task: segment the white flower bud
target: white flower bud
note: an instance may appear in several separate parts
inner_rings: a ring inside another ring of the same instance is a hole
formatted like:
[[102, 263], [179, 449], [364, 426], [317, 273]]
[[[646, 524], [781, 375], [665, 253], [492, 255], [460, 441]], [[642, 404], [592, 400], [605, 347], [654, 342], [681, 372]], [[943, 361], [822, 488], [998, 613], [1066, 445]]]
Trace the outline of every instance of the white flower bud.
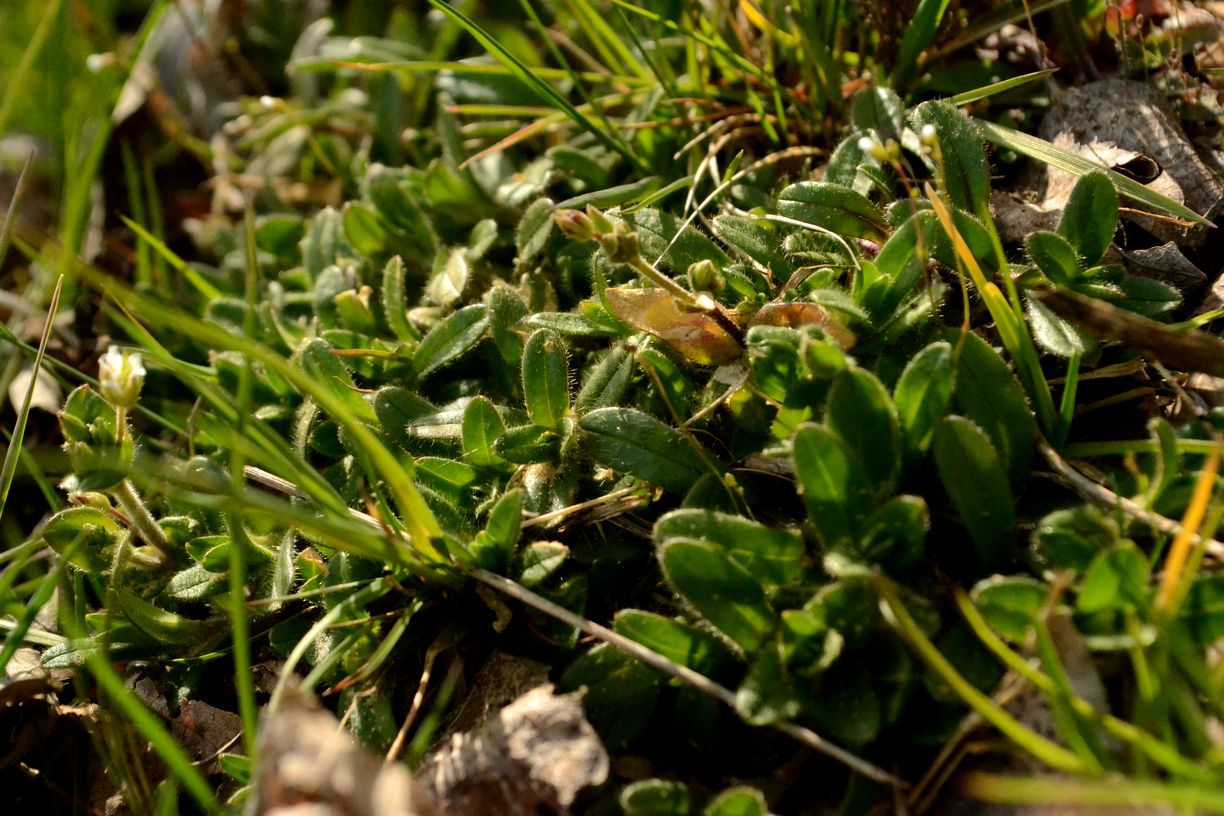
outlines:
[[91, 73], [97, 74], [108, 68], [114, 67], [117, 63], [117, 59], [114, 53], [110, 52], [89, 54], [86, 58], [86, 69]]
[[130, 409], [137, 405], [141, 389], [146, 373], [140, 353], [123, 352], [116, 346], [111, 346], [103, 357], [99, 361], [99, 389], [105, 400], [117, 408]]
[[857, 143], [859, 149], [864, 153], [871, 156], [877, 160], [883, 162], [889, 162], [891, 158], [889, 151], [877, 138], [870, 136], [861, 136]]
[[919, 132], [919, 141], [924, 147], [931, 148], [937, 144], [938, 138], [937, 130], [934, 125], [928, 123], [922, 126]]

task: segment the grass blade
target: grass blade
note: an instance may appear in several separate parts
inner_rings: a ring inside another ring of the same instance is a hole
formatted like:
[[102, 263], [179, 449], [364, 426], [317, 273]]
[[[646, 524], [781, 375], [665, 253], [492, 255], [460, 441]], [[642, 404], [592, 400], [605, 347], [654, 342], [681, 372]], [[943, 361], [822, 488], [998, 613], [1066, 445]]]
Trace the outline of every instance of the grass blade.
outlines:
[[429, 0], [430, 4], [463, 28], [525, 84], [547, 101], [565, 113], [577, 124], [592, 134], [611, 150], [618, 153], [635, 165], [640, 165], [640, 161], [624, 144], [622, 140], [616, 139], [585, 116], [552, 86], [543, 80], [475, 22], [457, 10], [439, 0]]
[[3, 464], [0, 468], [0, 517], [3, 514], [22, 448], [24, 434], [44, 355], [58, 307], [63, 284], [62, 275], [57, 281], [48, 310], [39, 346], [33, 364], [33, 373], [20, 408]]
[[1081, 176], [1093, 171], [1106, 171], [1119, 193], [1154, 210], [1199, 224], [1211, 226], [1210, 222], [1192, 210], [1100, 164], [1058, 147], [1043, 139], [994, 123], [980, 119], [973, 119], [975, 124], [985, 139], [997, 145], [1011, 149], [1056, 168]]
[[962, 106], [994, 96], [1043, 78], [1050, 76], [1059, 69], [1055, 68], [1031, 72], [960, 93], [948, 99], [949, 103], [955, 106]]
[[106, 292], [113, 301], [120, 303], [149, 320], [172, 326], [181, 333], [214, 348], [236, 351], [247, 355], [275, 372], [304, 394], [311, 397], [350, 433], [355, 444], [365, 451], [374, 467], [386, 481], [399, 506], [405, 528], [417, 554], [428, 559], [440, 557], [434, 543], [442, 534], [438, 521], [417, 488], [409, 470], [378, 438], [374, 432], [351, 413], [329, 387], [316, 381], [302, 369], [291, 364], [267, 346], [232, 334], [221, 326], [207, 322], [135, 289], [106, 277], [98, 270], [80, 264], [77, 271], [88, 283]]

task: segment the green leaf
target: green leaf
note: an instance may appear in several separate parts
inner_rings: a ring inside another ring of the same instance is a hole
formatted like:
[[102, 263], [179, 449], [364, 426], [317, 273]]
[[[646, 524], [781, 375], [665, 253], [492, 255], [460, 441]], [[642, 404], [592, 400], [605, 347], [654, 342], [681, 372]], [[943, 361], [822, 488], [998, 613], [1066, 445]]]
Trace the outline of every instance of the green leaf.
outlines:
[[912, 358], [903, 371], [894, 389], [893, 399], [907, 450], [915, 459], [923, 455], [928, 448], [936, 425], [945, 416], [952, 397], [955, 381], [955, 368], [952, 345], [944, 341], [937, 341], [928, 345]]
[[578, 424], [585, 435], [587, 449], [597, 462], [661, 486], [673, 492], [684, 493], [696, 480], [709, 471], [709, 467], [690, 442], [674, 429], [651, 416], [634, 408], [600, 408], [583, 416]]
[[522, 358], [522, 382], [528, 415], [534, 424], [556, 429], [569, 410], [569, 373], [565, 343], [559, 335], [550, 329], [538, 329], [527, 339]]
[[114, 595], [117, 603], [124, 616], [140, 631], [162, 644], [177, 646], [202, 645], [217, 628], [212, 622], [193, 620], [162, 609], [125, 590], [115, 588]]
[[324, 270], [335, 265], [339, 259], [352, 256], [352, 250], [343, 237], [342, 217], [338, 211], [329, 206], [320, 211], [310, 220], [309, 227], [301, 242], [302, 259], [311, 280], [316, 281], [322, 274]]
[[1004, 467], [989, 438], [978, 426], [964, 417], [952, 416], [944, 419], [936, 429], [933, 442], [934, 459], [940, 479], [960, 518], [968, 530], [982, 566], [988, 568], [1010, 555], [1015, 534], [1014, 504]]
[[42, 528], [42, 539], [58, 554], [91, 574], [103, 574], [111, 564], [114, 546], [124, 531], [112, 516], [95, 507], [82, 506], [68, 508], [55, 513]]
[[851, 746], [865, 745], [877, 737], [882, 726], [882, 712], [879, 698], [873, 687], [870, 677], [861, 666], [839, 663], [823, 675], [819, 692], [813, 695], [809, 703], [815, 727], [825, 736]]
[[820, 609], [785, 609], [780, 616], [781, 624], [780, 637], [784, 660], [790, 669], [806, 676], [816, 674], [828, 668], [840, 655], [844, 640], [841, 634], [829, 626]]
[[569, 548], [559, 542], [551, 541], [535, 541], [526, 546], [518, 555], [514, 567], [515, 579], [526, 588], [538, 588], [561, 569], [569, 557]]
[[1178, 621], [1186, 627], [1199, 645], [1206, 646], [1216, 643], [1224, 636], [1224, 575], [1217, 573], [1201, 575], [1194, 580], [1182, 606]]
[[715, 545], [690, 539], [674, 538], [659, 546], [659, 559], [666, 579], [689, 606], [748, 655], [755, 655], [769, 636], [774, 626], [774, 615], [767, 602], [762, 588], [745, 569], [732, 560], [726, 552]]
[[766, 588], [794, 583], [801, 576], [804, 556], [804, 541], [799, 531], [771, 528], [740, 516], [699, 509], [680, 509], [664, 515], [655, 523], [654, 536], [656, 543], [662, 544], [672, 538], [690, 538], [712, 543], [722, 548]]
[[1158, 318], [1173, 311], [1182, 303], [1182, 297], [1178, 290], [1161, 281], [1140, 276], [1127, 274], [1118, 283], [1118, 288], [1122, 289], [1123, 297], [1116, 302], [1125, 309], [1147, 317]]
[[383, 311], [388, 326], [399, 340], [416, 340], [420, 337], [419, 332], [407, 320], [407, 304], [405, 271], [402, 259], [397, 255], [389, 260], [384, 269], [382, 284]]
[[1085, 505], [1056, 511], [1045, 515], [1036, 526], [1032, 535], [1032, 547], [1043, 566], [1053, 570], [1072, 570], [1083, 572], [1100, 553], [1119, 542], [1120, 532], [1116, 521], [1096, 507]]
[[417, 470], [416, 474], [421, 484], [458, 506], [462, 506], [471, 501], [476, 483], [480, 477], [479, 472], [471, 465], [455, 459], [430, 456], [416, 459]]
[[838, 434], [823, 426], [805, 425], [794, 435], [793, 454], [798, 486], [810, 519], [816, 528], [825, 547], [832, 550], [843, 549], [856, 540], [860, 519], [869, 509], [867, 499], [874, 494], [874, 485], [868, 480], [858, 459]]
[[913, 12], [902, 38], [890, 78], [891, 84], [898, 86], [903, 84], [913, 75], [922, 52], [934, 39], [949, 4], [949, 0], [920, 0]]
[[473, 304], [453, 312], [430, 330], [418, 345], [412, 360], [419, 376], [423, 377], [461, 356], [476, 346], [485, 335], [488, 325], [485, 305]]
[[975, 333], [962, 334], [954, 330], [947, 333], [954, 345], [960, 344], [960, 355], [957, 360], [956, 383], [954, 402], [958, 411], [978, 425], [989, 437], [1006, 468], [1013, 486], [1018, 486], [1027, 481], [1036, 438], [1036, 424], [1022, 388], [1001, 356]]
[[[641, 253], [648, 261], [652, 261], [661, 254], [676, 234], [684, 225], [683, 219], [670, 213], [647, 207], [626, 216], [625, 221], [638, 235]], [[703, 260], [710, 260], [720, 269], [731, 261], [717, 244], [703, 233], [691, 227], [687, 227], [663, 257], [664, 262], [677, 272], [685, 272], [691, 264]]]
[[507, 429], [494, 443], [494, 453], [515, 464], [531, 464], [555, 461], [560, 454], [561, 440], [554, 430], [534, 424], [528, 424]]
[[935, 213], [929, 210], [921, 210], [908, 218], [901, 226], [897, 228], [883, 245], [875, 260], [877, 269], [892, 280], [889, 296], [879, 306], [881, 317], [890, 314], [913, 289], [925, 272], [928, 260], [933, 253], [936, 236], [942, 235], [942, 230], [937, 228]]
[[744, 720], [753, 725], [766, 725], [795, 718], [801, 711], [802, 703], [795, 683], [789, 675], [783, 662], [780, 649], [777, 644], [767, 644], [751, 663], [747, 674], [736, 692], [735, 708]]
[[876, 86], [864, 90], [856, 94], [851, 101], [850, 118], [852, 128], [859, 132], [874, 131], [882, 141], [892, 140], [901, 143], [902, 131], [905, 125], [905, 105], [895, 91], [890, 88]]
[[437, 411], [436, 407], [426, 401], [414, 391], [396, 386], [386, 386], [377, 391], [374, 398], [374, 410], [383, 433], [400, 448], [407, 451], [412, 449], [412, 436], [409, 432], [409, 426], [416, 421], [433, 414]]
[[886, 238], [888, 233], [886, 220], [880, 210], [862, 195], [847, 187], [825, 182], [798, 182], [783, 189], [779, 195], [778, 209], [781, 214], [794, 219], [818, 226], [845, 237], [856, 237], [882, 241]]
[[386, 251], [388, 237], [385, 227], [376, 213], [370, 208], [358, 202], [348, 202], [344, 207], [342, 217], [346, 238], [351, 246], [361, 254], [367, 256], [380, 256]]
[[528, 315], [529, 308], [517, 291], [509, 286], [496, 285], [489, 291], [488, 300], [490, 333], [502, 359], [513, 369], [520, 369], [524, 343], [519, 333], [519, 325], [521, 320]]
[[786, 279], [793, 271], [793, 265], [783, 251], [778, 235], [765, 224], [736, 216], [728, 215], [717, 215], [710, 224], [714, 233], [731, 248], [737, 250], [770, 270], [776, 280]]
[[709, 804], [703, 812], [703, 816], [768, 816], [767, 805], [763, 796], [757, 789], [746, 787], [737, 787], [722, 792]]
[[899, 465], [901, 451], [899, 422], [896, 408], [887, 391], [874, 374], [862, 368], [851, 368], [844, 371], [834, 380], [828, 396], [826, 422], [830, 430], [837, 434], [857, 456], [867, 479], [875, 484], [878, 495], [887, 495], [892, 492]]
[[615, 631], [649, 648], [676, 663], [683, 665], [708, 676], [722, 671], [735, 661], [734, 656], [721, 640], [689, 623], [636, 609], [625, 609], [616, 613], [613, 626]]
[[1098, 262], [1112, 242], [1117, 225], [1118, 215], [1117, 191], [1107, 175], [1102, 172], [1094, 171], [1081, 176], [1077, 182], [1065, 207], [1057, 229], [1059, 235], [1068, 241], [1084, 265], [1091, 265]]
[[1024, 644], [1034, 621], [1049, 599], [1049, 586], [1029, 576], [1007, 576], [995, 575], [978, 582], [973, 588], [970, 594], [974, 603], [991, 627], [1003, 637], [1015, 643]]
[[438, 240], [432, 223], [422, 207], [418, 198], [410, 189], [410, 183], [403, 170], [390, 168], [376, 163], [369, 165], [362, 180], [367, 198], [377, 211], [383, 222], [394, 232], [397, 247], [402, 246], [402, 252], [409, 260], [410, 265], [417, 266], [413, 259], [429, 260], [437, 253]]
[[522, 521], [523, 491], [520, 487], [508, 491], [498, 498], [490, 511], [484, 530], [478, 533], [469, 545], [469, 549], [478, 565], [496, 572], [501, 572], [506, 569], [520, 537]]
[[1146, 556], [1130, 541], [1124, 541], [1098, 555], [1089, 567], [1080, 585], [1076, 608], [1087, 615], [1105, 611], [1131, 612], [1146, 610], [1148, 603], [1151, 566]]
[[1026, 298], [1025, 305], [1033, 340], [1046, 351], [1066, 359], [1085, 353], [1096, 344], [1072, 324], [1054, 313], [1037, 298]]
[[498, 467], [505, 463], [503, 459], [495, 453], [494, 446], [499, 438], [505, 431], [505, 426], [497, 410], [489, 400], [482, 396], [477, 396], [470, 401], [464, 411], [462, 426], [462, 446], [464, 457], [469, 463], [478, 467]]
[[1025, 247], [1033, 261], [1050, 280], [1056, 284], [1069, 287], [1079, 274], [1080, 262], [1074, 246], [1062, 234], [1046, 231], [1037, 231], [1025, 237]]
[[633, 355], [620, 344], [611, 349], [590, 369], [574, 402], [574, 410], [579, 413], [585, 413], [598, 408], [614, 406], [622, 400], [629, 386], [634, 366]]
[[[948, 193], [954, 205], [984, 220], [990, 217], [989, 204], [989, 169], [976, 121], [971, 121], [960, 110], [943, 101], [922, 102], [914, 111], [913, 118], [916, 130], [928, 124], [935, 128], [939, 142]], [[923, 0], [928, 3], [934, 0]]]
[[588, 718], [610, 751], [622, 750], [631, 744], [652, 720], [663, 678], [658, 672], [606, 644], [599, 644], [571, 664], [562, 675], [560, 683], [565, 690], [586, 689], [583, 705]]
[[522, 523], [523, 490], [517, 488], [508, 491], [497, 500], [489, 514], [485, 530], [494, 542], [508, 550], [512, 550], [519, 540]]
[[517, 253], [516, 264], [523, 266], [532, 262], [544, 248], [554, 229], [553, 211], [554, 207], [552, 200], [547, 198], [539, 198], [526, 208], [520, 220], [515, 235]]
[[890, 574], [896, 575], [901, 574], [921, 561], [925, 551], [925, 538], [930, 525], [929, 512], [926, 503], [921, 497], [908, 495], [891, 497], [862, 521], [859, 539], [854, 548], [854, 555], [867, 563], [877, 565]]
[[375, 410], [362, 396], [355, 386], [347, 369], [334, 353], [334, 349], [327, 341], [318, 338], [307, 341], [298, 352], [299, 365], [306, 373], [329, 390], [352, 416], [364, 422], [374, 423], [377, 418]]
[[770, 399], [785, 404], [790, 399], [792, 390], [801, 383], [804, 374], [799, 353], [803, 339], [797, 330], [783, 326], [758, 325], [750, 328], [745, 339], [747, 358], [756, 386]]
[[690, 792], [686, 784], [660, 779], [645, 779], [628, 784], [620, 791], [619, 802], [625, 816], [687, 816], [691, 812], [692, 804]]
[[173, 575], [163, 591], [163, 596], [168, 599], [180, 602], [199, 602], [227, 590], [225, 577], [209, 569], [203, 564], [196, 564]]

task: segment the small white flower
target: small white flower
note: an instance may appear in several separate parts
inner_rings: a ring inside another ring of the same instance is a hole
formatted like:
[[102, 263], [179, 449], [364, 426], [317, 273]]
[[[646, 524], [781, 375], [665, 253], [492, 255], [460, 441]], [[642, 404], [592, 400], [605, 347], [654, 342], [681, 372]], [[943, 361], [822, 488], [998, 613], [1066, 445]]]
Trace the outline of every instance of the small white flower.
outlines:
[[919, 141], [924, 147], [931, 148], [937, 144], [938, 138], [937, 131], [934, 125], [928, 123], [922, 126], [919, 133]]
[[130, 409], [138, 404], [140, 392], [146, 373], [140, 353], [123, 352], [116, 346], [110, 346], [107, 352], [99, 361], [99, 388], [102, 395], [109, 403], [117, 408]]

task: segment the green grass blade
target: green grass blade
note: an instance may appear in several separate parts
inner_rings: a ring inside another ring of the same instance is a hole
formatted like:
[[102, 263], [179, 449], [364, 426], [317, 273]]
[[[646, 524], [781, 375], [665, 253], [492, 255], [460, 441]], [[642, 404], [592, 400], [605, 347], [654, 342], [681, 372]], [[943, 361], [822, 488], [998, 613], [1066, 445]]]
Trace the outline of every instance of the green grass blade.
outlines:
[[300, 368], [291, 364], [270, 348], [247, 338], [235, 336], [221, 326], [204, 321], [124, 284], [107, 278], [98, 271], [82, 265], [77, 271], [87, 282], [107, 292], [110, 298], [149, 320], [158, 322], [213, 348], [236, 351], [247, 355], [275, 372], [304, 394], [311, 397], [349, 432], [355, 444], [367, 454], [380, 475], [387, 483], [403, 515], [404, 526], [418, 554], [432, 560], [440, 556], [433, 543], [443, 534], [437, 520], [417, 488], [408, 469], [379, 439], [374, 432], [350, 412], [339, 397]]
[[176, 254], [162, 241], [143, 227], [139, 223], [120, 214], [120, 218], [128, 228], [132, 229], [135, 234], [191, 283], [204, 298], [211, 300], [221, 297], [222, 292], [209, 282], [185, 261]]
[[985, 720], [1026, 751], [1052, 768], [1072, 772], [1081, 772], [1085, 770], [1083, 762], [1076, 754], [1029, 729], [966, 679], [926, 636], [902, 603], [895, 588], [888, 579], [880, 577], [874, 582], [881, 598], [880, 609], [887, 621], [919, 656], [926, 665], [938, 676], [969, 706]]
[[[148, 221], [145, 205], [145, 192], [143, 188], [143, 177], [138, 168], [136, 158], [129, 141], [125, 139], [120, 143], [123, 174], [134, 221], [142, 223]], [[150, 245], [143, 241], [136, 246], [136, 281], [147, 286], [152, 282]]]
[[465, 30], [514, 74], [517, 78], [551, 104], [567, 114], [571, 120], [595, 136], [603, 144], [635, 165], [639, 165], [639, 159], [624, 145], [623, 141], [615, 138], [584, 115], [552, 86], [543, 80], [475, 22], [460, 12], [440, 0], [429, 0], [430, 4]]
[[390, 591], [393, 584], [386, 578], [379, 578], [372, 581], [364, 588], [354, 593], [335, 605], [313, 625], [297, 643], [286, 658], [276, 685], [271, 694], [267, 707], [268, 715], [274, 714], [278, 709], [298, 663], [304, 658], [314, 641], [334, 623], [338, 622], [342, 617], [362, 608], [365, 604], [378, 598]]
[[33, 373], [17, 415], [17, 419], [3, 463], [0, 467], [0, 517], [4, 510], [18, 463], [33, 396], [38, 383], [38, 377], [58, 307], [64, 279], [60, 277], [53, 292], [39, 346], [33, 364]]
[[1095, 162], [1058, 147], [1040, 138], [991, 122], [980, 119], [973, 119], [975, 124], [985, 139], [999, 146], [1008, 148], [1059, 169], [1081, 176], [1092, 171], [1105, 170], [1121, 194], [1154, 210], [1199, 224], [1210, 226], [1210, 222], [1185, 206]]
[[79, 546], [83, 532], [76, 543], [71, 544], [63, 557], [57, 559], [53, 568], [40, 580], [37, 588], [28, 601], [13, 629], [6, 635], [3, 648], [0, 652], [0, 676], [4, 676], [7, 665], [17, 650], [25, 640], [26, 635], [40, 612], [50, 599], [61, 577], [70, 563], [67, 555]]
[[8, 78], [7, 86], [0, 100], [0, 133], [8, 133], [9, 119], [12, 115], [17, 100], [29, 92], [24, 83], [26, 78], [46, 45], [56, 22], [62, 11], [64, 0], [55, 0], [46, 6], [45, 12], [23, 53], [21, 59]]
[[[574, 87], [582, 97], [585, 105], [595, 112], [604, 127], [604, 132], [610, 134], [616, 134], [616, 140], [622, 147], [625, 154], [632, 155], [632, 160], [640, 167], [644, 167], [642, 161], [632, 153], [632, 149], [616, 132], [615, 128], [604, 112], [603, 108], [596, 104], [586, 89], [585, 84], [578, 79], [569, 62], [556, 44], [545, 34], [544, 40], [546, 46], [556, 61], [562, 65], [565, 71], [569, 74]], [[520, 4], [524, 11], [541, 32], [548, 31], [529, 0], [520, 0]], [[581, 112], [576, 107], [575, 112]]]
[[[303, 57], [294, 61], [290, 67], [292, 71], [313, 72], [342, 71], [371, 72], [389, 71], [410, 74], [448, 71], [458, 75], [487, 76], [516, 76], [512, 69], [501, 63], [484, 63], [447, 60], [419, 60], [372, 62], [354, 62], [321, 57]], [[650, 86], [653, 81], [632, 76], [588, 71], [573, 72], [557, 68], [535, 66], [528, 69], [540, 80], [562, 80], [577, 77], [589, 84], [617, 84], [640, 88]]]
[[982, 801], [1019, 805], [1047, 805], [1071, 809], [1063, 812], [1074, 812], [1078, 805], [1099, 812], [1123, 812], [1112, 807], [1137, 812], [1136, 807], [1149, 806], [1163, 811], [1171, 807], [1183, 812], [1224, 814], [1224, 792], [1217, 787], [1205, 787], [1131, 779], [1115, 776], [1099, 780], [1077, 780], [1039, 776], [1004, 776], [975, 771], [967, 776], [962, 788], [963, 792]]
[[177, 778], [205, 814], [217, 814], [221, 812], [212, 787], [173, 737], [158, 721], [157, 716], [144, 705], [127, 687], [123, 678], [115, 669], [104, 654], [95, 649], [84, 649], [87, 667], [105, 694], [151, 746], [171, 775]]
[[1055, 68], [1031, 72], [960, 93], [948, 99], [948, 102], [955, 106], [962, 106], [994, 96], [1043, 78], [1050, 76], [1059, 69]]
[[[246, 437], [231, 437], [226, 442], [229, 446], [240, 444], [242, 439], [250, 439], [253, 449], [247, 453], [264, 457], [266, 464], [291, 477], [301, 489], [323, 508], [344, 511], [345, 505], [338, 493], [277, 434], [261, 421], [248, 419], [248, 433]], [[109, 308], [108, 312], [145, 351], [150, 359], [193, 389], [231, 429], [236, 423], [237, 419], [232, 397], [215, 384], [215, 379], [207, 369], [179, 361], [140, 324], [119, 309]], [[181, 436], [186, 436], [186, 429], [173, 428]]]
[[[250, 627], [245, 604], [246, 582], [246, 553], [251, 546], [237, 511], [229, 512], [229, 528], [234, 540], [229, 548], [229, 613], [232, 642], [234, 679], [246, 753], [253, 763], [257, 763], [257, 715], [250, 643]], [[244, 336], [255, 336], [257, 326], [260, 279], [256, 255], [256, 240], [253, 208], [249, 199], [243, 216], [246, 247]], [[253, 393], [253, 360], [248, 354], [240, 371], [237, 396], [238, 410], [237, 435], [242, 437], [251, 408]], [[230, 459], [231, 482], [237, 490], [244, 484], [244, 458], [240, 449], [232, 449]]]
[[16, 180], [12, 195], [8, 206], [3, 225], [0, 229], [0, 266], [4, 262], [10, 245], [16, 220], [16, 214], [25, 189], [25, 185], [35, 154], [32, 152], [27, 158]]
[[635, 5], [627, 0], [612, 0], [617, 7], [641, 16], [664, 27], [674, 33], [687, 37], [716, 51], [733, 62], [738, 68], [768, 84], [774, 84], [777, 80], [759, 67], [738, 53], [724, 42], [680, 25], [654, 12]]

